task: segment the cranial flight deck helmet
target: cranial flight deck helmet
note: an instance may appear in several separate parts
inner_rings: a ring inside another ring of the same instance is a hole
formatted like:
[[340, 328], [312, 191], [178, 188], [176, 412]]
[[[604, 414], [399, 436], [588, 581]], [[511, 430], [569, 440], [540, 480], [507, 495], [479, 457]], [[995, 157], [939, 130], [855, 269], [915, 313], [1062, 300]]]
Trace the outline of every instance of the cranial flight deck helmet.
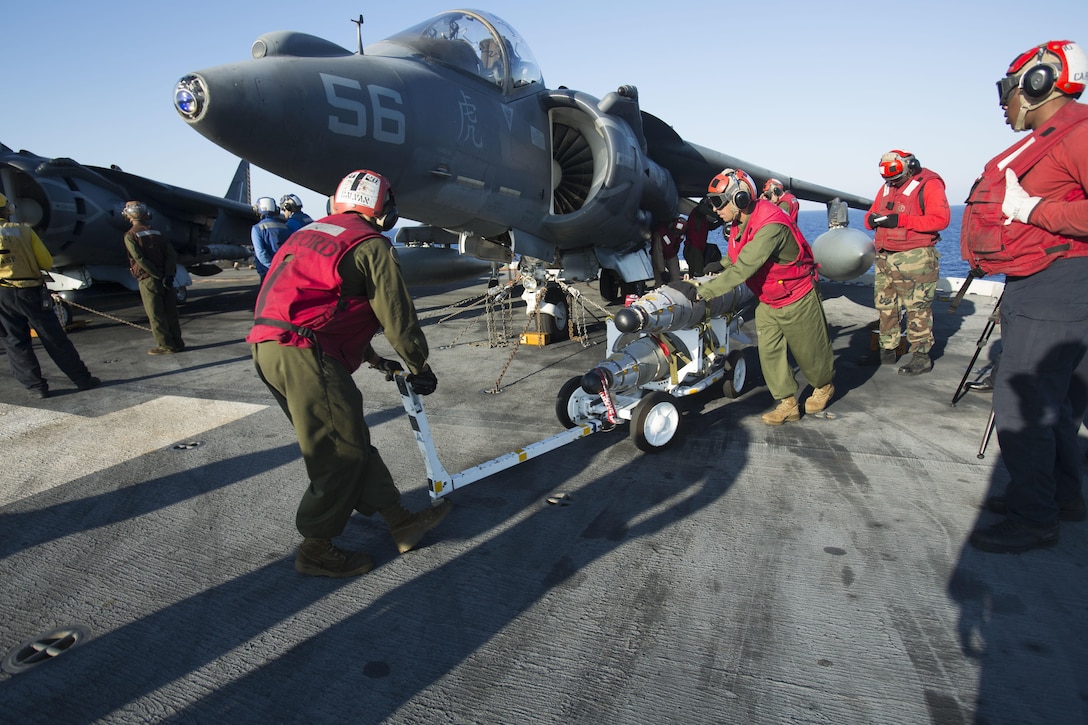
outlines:
[[732, 203], [738, 210], [745, 211], [751, 206], [757, 197], [756, 185], [751, 176], [744, 171], [739, 169], [726, 168], [714, 177], [708, 186], [707, 202], [716, 211], [723, 209], [728, 203]]
[[381, 231], [392, 229], [399, 219], [394, 196], [389, 182], [382, 175], [364, 169], [355, 171], [344, 177], [330, 201], [330, 211], [334, 214], [349, 212], [356, 212], [372, 220]]
[[913, 175], [921, 171], [921, 165], [914, 155], [909, 152], [900, 150], [892, 150], [882, 155], [879, 165], [881, 175], [887, 184], [894, 186], [899, 186]]
[[1020, 88], [1020, 112], [1013, 125], [1015, 131], [1025, 130], [1025, 119], [1026, 113], [1063, 94], [1078, 99], [1085, 89], [1088, 78], [1088, 54], [1076, 43], [1066, 40], [1057, 40], [1041, 44], [1022, 53], [1012, 62], [1006, 72], [1006, 77], [997, 82], [1000, 107], [1008, 106], [1012, 91]]
[[259, 197], [253, 207], [255, 212], [262, 216], [274, 214], [278, 214], [279, 208], [275, 200], [270, 197]]
[[143, 202], [133, 200], [126, 202], [121, 215], [131, 222], [142, 221], [150, 221], [152, 216], [147, 206]]
[[279, 204], [280, 207], [283, 211], [293, 213], [301, 210], [303, 206], [301, 199], [297, 196], [293, 194], [288, 194], [281, 197]]
[[783, 183], [779, 180], [772, 177], [767, 180], [763, 187], [761, 196], [771, 201], [774, 195], [781, 195], [785, 193], [785, 188]]

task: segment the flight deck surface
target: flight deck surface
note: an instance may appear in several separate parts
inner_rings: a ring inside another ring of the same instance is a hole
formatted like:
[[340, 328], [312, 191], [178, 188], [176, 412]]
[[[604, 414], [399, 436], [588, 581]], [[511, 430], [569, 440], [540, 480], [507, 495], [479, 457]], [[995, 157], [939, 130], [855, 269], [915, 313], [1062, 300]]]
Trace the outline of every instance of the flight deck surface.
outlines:
[[[413, 551], [399, 556], [381, 520], [353, 516], [339, 544], [370, 551], [378, 566], [365, 576], [343, 580], [304, 578], [294, 573], [294, 513], [306, 479], [293, 430], [254, 372], [245, 338], [257, 287], [255, 272], [229, 270], [197, 281], [181, 311], [185, 353], [149, 357], [150, 333], [81, 312], [71, 338], [102, 387], [79, 393], [37, 349], [55, 396], [31, 400], [9, 375], [0, 389], [0, 435], [6, 451], [0, 503], [0, 652], [9, 671], [0, 673], [0, 720], [15, 722], [773, 723], [1082, 722], [1088, 717], [1088, 524], [1064, 523], [1057, 547], [1018, 555], [983, 554], [965, 544], [975, 523], [995, 519], [978, 505], [1007, 482], [996, 440], [977, 458], [990, 407], [990, 395], [972, 392], [949, 404], [997, 300], [968, 294], [955, 315], [937, 301], [935, 370], [914, 378], [854, 363], [870, 347], [871, 287], [825, 282], [823, 291], [837, 359], [836, 393], [826, 413], [774, 428], [758, 419], [773, 403], [762, 385], [733, 400], [703, 394], [689, 398], [676, 444], [655, 454], [638, 451], [624, 426], [577, 441], [449, 494], [454, 512]], [[439, 388], [424, 400], [438, 455], [452, 473], [560, 432], [554, 401], [561, 385], [606, 358], [603, 323], [590, 325], [588, 345], [570, 339], [540, 347], [491, 348], [484, 318], [450, 307], [485, 291], [480, 283], [416, 290]], [[365, 366], [356, 373], [373, 438], [412, 509], [429, 505], [425, 471], [395, 384]], [[121, 319], [143, 323], [139, 296], [126, 292], [80, 299]], [[36, 666], [25, 653], [57, 631], [78, 641]], [[520, 303], [508, 327], [513, 340], [525, 325]], [[988, 364], [988, 345], [974, 367]]]

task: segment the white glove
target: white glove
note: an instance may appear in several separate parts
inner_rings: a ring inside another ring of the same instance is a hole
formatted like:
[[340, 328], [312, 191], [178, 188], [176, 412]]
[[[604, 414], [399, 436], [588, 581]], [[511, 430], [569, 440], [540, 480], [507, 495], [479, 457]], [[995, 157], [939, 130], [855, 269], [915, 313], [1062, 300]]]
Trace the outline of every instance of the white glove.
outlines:
[[1007, 218], [1004, 223], [1008, 226], [1014, 220], [1027, 224], [1029, 216], [1037, 204], [1041, 201], [1041, 197], [1030, 197], [1026, 191], [1020, 186], [1017, 176], [1013, 170], [1006, 168], [1006, 191], [1002, 205], [1002, 212]]

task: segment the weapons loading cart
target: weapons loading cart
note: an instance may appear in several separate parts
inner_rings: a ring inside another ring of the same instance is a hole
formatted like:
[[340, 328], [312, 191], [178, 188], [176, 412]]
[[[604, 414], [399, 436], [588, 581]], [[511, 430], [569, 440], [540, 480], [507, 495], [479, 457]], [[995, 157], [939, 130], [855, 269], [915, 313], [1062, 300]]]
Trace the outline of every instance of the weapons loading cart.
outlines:
[[412, 389], [403, 372], [396, 373], [396, 382], [425, 465], [432, 500], [594, 433], [613, 429], [624, 421], [631, 423], [631, 437], [642, 452], [660, 452], [676, 439], [682, 416], [676, 400], [719, 386], [724, 397], [735, 398], [743, 393], [751, 378], [743, 349], [732, 349], [731, 341], [751, 342], [739, 329], [756, 304], [751, 292], [743, 284], [731, 292], [708, 301], [689, 302], [682, 294], [665, 286], [644, 296], [607, 321], [607, 340], [611, 356], [583, 376], [568, 379], [557, 395], [556, 414], [565, 431], [454, 474], [448, 473], [439, 460], [420, 396]]

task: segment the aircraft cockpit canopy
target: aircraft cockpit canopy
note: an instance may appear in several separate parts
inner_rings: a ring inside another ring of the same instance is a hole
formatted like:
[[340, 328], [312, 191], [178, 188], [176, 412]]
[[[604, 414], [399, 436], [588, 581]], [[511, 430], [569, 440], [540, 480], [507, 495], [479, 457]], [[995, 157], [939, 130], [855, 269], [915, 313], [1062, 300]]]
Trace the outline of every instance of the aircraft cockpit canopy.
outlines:
[[387, 41], [403, 45], [424, 56], [487, 80], [508, 93], [532, 84], [543, 84], [542, 76], [531, 50], [519, 34], [504, 21], [490, 13], [468, 10], [455, 10], [443, 13], [391, 37]]

